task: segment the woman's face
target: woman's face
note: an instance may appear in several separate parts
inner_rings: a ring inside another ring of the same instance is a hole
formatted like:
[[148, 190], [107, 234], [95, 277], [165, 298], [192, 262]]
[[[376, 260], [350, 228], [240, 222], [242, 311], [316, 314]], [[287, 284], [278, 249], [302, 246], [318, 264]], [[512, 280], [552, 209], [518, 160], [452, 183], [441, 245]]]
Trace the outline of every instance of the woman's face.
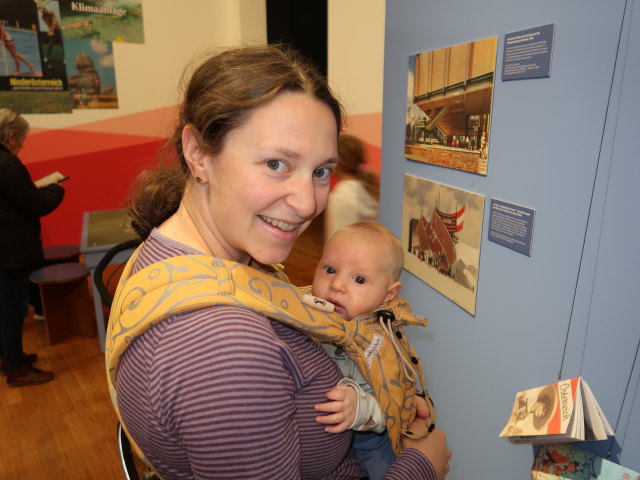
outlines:
[[243, 125], [228, 134], [222, 152], [206, 162], [208, 184], [207, 203], [208, 215], [205, 220], [218, 245], [209, 245], [216, 256], [246, 263], [252, 258], [261, 263], [280, 263], [286, 259], [297, 237], [326, 206], [329, 191], [330, 173], [337, 163], [337, 128], [335, 118], [328, 106], [303, 93], [283, 93], [266, 105], [252, 112]]

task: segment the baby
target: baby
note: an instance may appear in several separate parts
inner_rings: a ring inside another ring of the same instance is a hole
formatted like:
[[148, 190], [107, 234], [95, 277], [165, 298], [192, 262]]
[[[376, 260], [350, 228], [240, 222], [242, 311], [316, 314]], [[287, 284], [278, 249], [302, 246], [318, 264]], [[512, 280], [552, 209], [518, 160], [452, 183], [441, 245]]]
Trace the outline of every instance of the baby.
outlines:
[[[346, 320], [351, 320], [360, 315], [369, 313], [397, 296], [402, 287], [399, 277], [403, 267], [404, 254], [401, 244], [390, 230], [376, 222], [359, 222], [338, 230], [328, 240], [316, 269], [311, 293], [334, 304], [336, 313]], [[370, 386], [359, 372], [355, 364], [340, 347], [332, 344], [322, 344], [329, 355], [337, 364], [345, 378], [326, 395], [330, 402], [316, 405], [316, 410], [328, 413], [317, 417], [319, 423], [328, 425], [325, 430], [331, 433], [340, 433], [348, 429], [355, 430], [353, 448], [364, 471], [371, 480], [380, 479], [395, 460], [395, 456], [385, 430], [385, 418]]]

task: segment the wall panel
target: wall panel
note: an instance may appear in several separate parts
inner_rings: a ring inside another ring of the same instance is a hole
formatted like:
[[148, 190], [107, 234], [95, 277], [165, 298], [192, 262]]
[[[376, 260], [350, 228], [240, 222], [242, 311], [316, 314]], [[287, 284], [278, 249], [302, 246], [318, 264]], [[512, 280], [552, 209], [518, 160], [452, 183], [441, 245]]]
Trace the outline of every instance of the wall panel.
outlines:
[[[475, 318], [408, 272], [403, 273], [406, 294], [416, 311], [431, 318], [428, 329], [412, 329], [410, 333], [426, 365], [428, 386], [438, 408], [440, 426], [446, 431], [454, 454], [450, 479], [528, 479], [534, 450], [528, 445], [514, 445], [497, 436], [508, 419], [516, 391], [556, 381], [566, 354], [562, 377], [583, 375], [591, 384], [611, 422], [616, 419], [625, 394], [616, 375], [626, 379], [634, 361], [627, 355], [612, 354], [619, 336], [630, 335], [625, 344], [631, 351], [638, 316], [624, 285], [638, 285], [631, 270], [638, 270], [635, 253], [625, 255], [636, 268], [621, 269], [618, 260], [622, 253], [610, 253], [606, 267], [584, 255], [585, 246], [594, 245], [589, 255], [603, 254], [600, 235], [616, 238], [607, 222], [615, 223], [622, 204], [637, 198], [626, 188], [608, 185], [608, 179], [600, 180], [600, 165], [611, 161], [602, 147], [607, 141], [621, 149], [621, 157], [631, 157], [620, 136], [607, 140], [612, 123], [611, 102], [628, 101], [628, 92], [617, 98], [615, 84], [626, 51], [618, 51], [625, 17], [629, 20], [631, 1], [596, 2], [510, 2], [506, 0], [432, 2], [404, 1], [401, 8], [387, 9], [386, 25], [382, 167], [382, 221], [400, 235], [406, 226], [401, 225], [403, 175], [407, 173], [484, 195], [486, 199]], [[405, 160], [403, 155], [406, 101], [407, 56], [488, 37], [499, 35], [487, 177]], [[502, 82], [500, 78], [504, 34], [555, 22], [556, 34], [550, 78]], [[487, 241], [488, 206], [493, 197], [537, 210], [531, 258]], [[637, 442], [623, 445], [621, 456], [629, 467], [639, 469], [640, 449]], [[610, 286], [590, 301], [596, 290], [580, 290], [582, 276]], [[605, 216], [602, 230], [589, 228], [599, 207]], [[624, 234], [632, 243], [640, 232], [637, 223], [631, 222]], [[609, 332], [607, 310], [624, 318], [614, 323], [615, 336]], [[621, 178], [639, 178], [627, 165], [619, 164]], [[616, 371], [600, 361], [605, 351], [612, 356]], [[616, 189], [609, 211], [603, 202]], [[573, 318], [577, 309], [586, 315], [587, 321]], [[630, 75], [630, 85], [639, 85], [638, 76]], [[603, 340], [605, 350], [593, 348]]]

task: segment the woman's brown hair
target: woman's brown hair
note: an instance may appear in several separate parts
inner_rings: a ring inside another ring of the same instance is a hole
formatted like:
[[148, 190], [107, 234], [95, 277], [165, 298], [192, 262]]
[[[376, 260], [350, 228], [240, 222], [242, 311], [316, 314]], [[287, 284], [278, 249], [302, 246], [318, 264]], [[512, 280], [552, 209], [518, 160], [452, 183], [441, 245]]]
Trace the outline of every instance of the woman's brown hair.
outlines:
[[220, 153], [229, 132], [242, 125], [249, 113], [271, 101], [282, 92], [302, 92], [326, 104], [336, 118], [337, 134], [341, 131], [343, 123], [343, 108], [331, 91], [326, 81], [310, 62], [288, 47], [272, 45], [238, 47], [214, 52], [192, 70], [187, 69], [183, 75], [184, 94], [179, 111], [179, 117], [171, 142], [174, 146], [179, 166], [173, 168], [161, 167], [143, 171], [134, 183], [129, 200], [129, 214], [132, 219], [132, 226], [144, 240], [153, 228], [158, 226], [176, 212], [182, 199], [189, 172], [182, 149], [182, 131], [187, 124], [196, 130], [201, 140], [201, 145], [211, 156]]

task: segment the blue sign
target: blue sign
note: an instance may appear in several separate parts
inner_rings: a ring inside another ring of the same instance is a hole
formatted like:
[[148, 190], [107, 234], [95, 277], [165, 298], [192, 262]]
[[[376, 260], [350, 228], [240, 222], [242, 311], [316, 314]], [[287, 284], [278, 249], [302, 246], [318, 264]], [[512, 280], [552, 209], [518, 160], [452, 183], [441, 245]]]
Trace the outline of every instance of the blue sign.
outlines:
[[491, 202], [488, 239], [492, 241], [517, 251], [531, 257], [532, 242], [535, 214], [535, 210], [498, 200], [492, 199]]
[[520, 31], [505, 35], [504, 43], [502, 81], [509, 80], [550, 77], [551, 62], [555, 29], [555, 23], [543, 26]]

